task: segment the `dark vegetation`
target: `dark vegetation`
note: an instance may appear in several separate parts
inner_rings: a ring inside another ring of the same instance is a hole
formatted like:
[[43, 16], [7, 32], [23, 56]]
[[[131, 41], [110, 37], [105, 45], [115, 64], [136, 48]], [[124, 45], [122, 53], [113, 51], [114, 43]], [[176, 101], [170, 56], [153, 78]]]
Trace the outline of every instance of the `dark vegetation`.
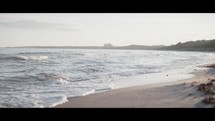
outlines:
[[173, 50], [188, 51], [215, 51], [215, 39], [211, 40], [204, 40], [190, 41], [183, 43], [180, 42], [175, 45], [167, 46], [163, 48], [160, 49], [165, 50]]

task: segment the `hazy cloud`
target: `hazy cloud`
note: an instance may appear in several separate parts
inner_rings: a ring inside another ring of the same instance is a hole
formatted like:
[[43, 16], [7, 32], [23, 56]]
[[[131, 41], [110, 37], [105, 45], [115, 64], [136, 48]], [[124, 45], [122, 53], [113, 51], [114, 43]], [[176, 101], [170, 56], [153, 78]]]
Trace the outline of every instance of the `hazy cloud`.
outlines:
[[79, 30], [73, 27], [75, 26], [67, 24], [53, 23], [47, 22], [43, 22], [32, 20], [19, 20], [21, 21], [5, 22], [0, 22], [0, 27], [11, 28], [16, 28], [27, 29], [42, 30], [50, 30], [65, 31], [75, 31]]

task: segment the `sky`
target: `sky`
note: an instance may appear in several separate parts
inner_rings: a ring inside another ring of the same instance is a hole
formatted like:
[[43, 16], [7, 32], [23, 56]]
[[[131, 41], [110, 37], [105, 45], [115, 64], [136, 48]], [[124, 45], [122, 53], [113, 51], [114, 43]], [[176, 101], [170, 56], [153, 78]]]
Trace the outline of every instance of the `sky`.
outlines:
[[215, 14], [213, 13], [151, 13], [0, 13], [0, 47], [29, 46], [102, 46], [106, 43], [110, 43], [116, 46], [125, 46], [134, 44], [137, 45], [169, 45], [176, 44], [180, 42], [192, 41], [206, 39], [215, 39]]

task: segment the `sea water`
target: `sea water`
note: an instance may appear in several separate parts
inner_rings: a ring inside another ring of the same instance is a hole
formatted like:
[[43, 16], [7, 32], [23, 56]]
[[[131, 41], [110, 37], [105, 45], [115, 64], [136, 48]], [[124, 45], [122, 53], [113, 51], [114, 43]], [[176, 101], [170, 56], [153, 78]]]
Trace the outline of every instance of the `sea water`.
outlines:
[[48, 48], [44, 49], [34, 48], [0, 48], [0, 107], [14, 108], [19, 107], [23, 108], [34, 107], [52, 107], [62, 103], [66, 102], [68, 97], [84, 96], [93, 93], [101, 92], [119, 88], [140, 85], [166, 82], [179, 80], [191, 77], [194, 75], [187, 74], [200, 66], [207, 63], [212, 63], [215, 59], [215, 54], [207, 52], [188, 52], [166, 51], [138, 50], [118, 50], [96, 49], [52, 49]]

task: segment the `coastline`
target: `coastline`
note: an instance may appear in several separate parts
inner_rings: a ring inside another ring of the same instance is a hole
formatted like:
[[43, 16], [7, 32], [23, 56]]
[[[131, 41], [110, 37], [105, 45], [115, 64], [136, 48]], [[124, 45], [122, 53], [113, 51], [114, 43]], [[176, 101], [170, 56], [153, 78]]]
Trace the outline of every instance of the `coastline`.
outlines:
[[69, 97], [68, 102], [58, 105], [52, 108], [167, 108], [211, 108], [215, 106], [215, 104], [207, 104], [202, 101], [207, 96], [205, 93], [198, 90], [198, 85], [202, 83], [207, 83], [209, 79], [215, 79], [215, 68], [209, 68], [205, 70], [195, 71], [190, 74], [195, 74], [195, 77], [183, 80], [168, 82], [157, 84], [150, 84], [146, 85], [129, 87], [98, 93], [96, 93], [85, 96], [70, 98]]

